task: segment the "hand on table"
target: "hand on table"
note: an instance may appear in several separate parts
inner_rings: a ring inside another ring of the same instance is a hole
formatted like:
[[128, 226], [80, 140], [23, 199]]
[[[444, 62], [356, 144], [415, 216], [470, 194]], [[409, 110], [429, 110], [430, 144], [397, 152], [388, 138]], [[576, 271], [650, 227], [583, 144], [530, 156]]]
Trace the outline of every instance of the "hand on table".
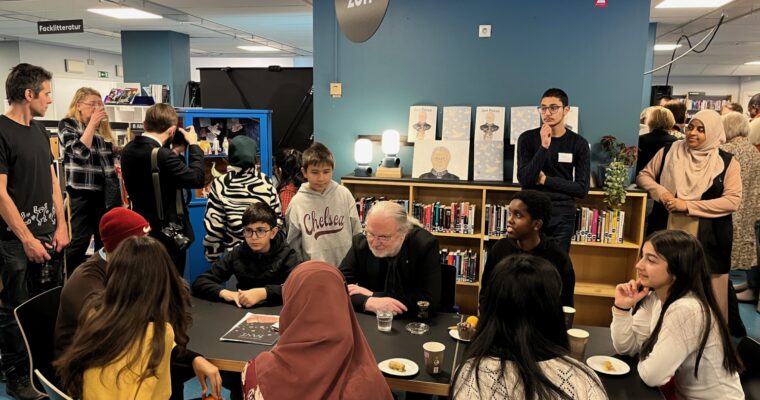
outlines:
[[407, 311], [407, 307], [402, 303], [394, 298], [388, 297], [369, 297], [365, 305], [365, 311], [373, 312], [375, 313], [379, 310], [387, 310], [392, 311], [393, 315], [397, 315]]
[[640, 291], [638, 289], [641, 284], [641, 280], [630, 280], [630, 282], [618, 284], [615, 290], [615, 298], [614, 303], [617, 307], [625, 309], [630, 309], [647, 295], [649, 294], [651, 288], [645, 287]]
[[219, 297], [228, 302], [234, 302], [238, 308], [242, 306], [239, 302], [239, 296], [237, 292], [234, 292], [226, 289], [222, 289], [219, 293]]
[[349, 296], [358, 295], [372, 296], [373, 292], [365, 288], [355, 284], [349, 284], [348, 286], [347, 284], [348, 292]]
[[252, 307], [259, 303], [263, 301], [267, 298], [266, 291], [264, 288], [253, 288], [255, 289], [243, 290], [238, 290], [238, 298], [237, 302], [240, 306], [248, 308], [248, 307]]

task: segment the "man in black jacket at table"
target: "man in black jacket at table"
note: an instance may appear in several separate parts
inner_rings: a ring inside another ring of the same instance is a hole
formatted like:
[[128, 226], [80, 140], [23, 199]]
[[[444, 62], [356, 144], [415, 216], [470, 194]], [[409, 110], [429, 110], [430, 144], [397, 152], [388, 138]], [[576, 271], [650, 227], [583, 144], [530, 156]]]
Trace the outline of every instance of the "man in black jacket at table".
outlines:
[[[182, 227], [182, 233], [192, 242], [194, 237], [186, 206], [183, 200], [181, 208], [182, 216], [177, 213], [177, 195], [181, 195], [181, 189], [200, 188], [204, 185], [203, 151], [197, 144], [197, 136], [191, 125], [187, 130], [177, 127], [178, 119], [175, 109], [167, 104], [157, 104], [147, 109], [144, 124], [145, 132], [126, 145], [122, 151], [121, 160], [123, 179], [134, 211], [143, 216], [151, 224], [151, 235], [164, 244], [175, 263], [181, 277], [184, 273], [186, 256], [186, 251], [179, 248], [173, 239], [162, 233], [162, 229], [170, 222], [176, 223]], [[159, 220], [154, 193], [151, 168], [151, 153], [154, 148], [159, 148], [157, 159], [161, 189], [161, 199], [164, 217], [163, 223]], [[172, 139], [178, 129], [184, 137], [189, 151], [189, 164], [185, 164], [183, 159], [164, 145]]]
[[389, 310], [395, 315], [400, 314], [417, 315], [417, 301], [428, 301], [430, 310], [435, 310], [439, 303], [441, 292], [441, 267], [439, 261], [439, 248], [437, 239], [419, 226], [419, 222], [409, 216], [400, 204], [384, 201], [373, 205], [368, 213], [365, 232], [354, 236], [352, 246], [340, 266], [340, 270], [345, 276], [354, 309], [361, 312], [376, 312], [380, 310]]

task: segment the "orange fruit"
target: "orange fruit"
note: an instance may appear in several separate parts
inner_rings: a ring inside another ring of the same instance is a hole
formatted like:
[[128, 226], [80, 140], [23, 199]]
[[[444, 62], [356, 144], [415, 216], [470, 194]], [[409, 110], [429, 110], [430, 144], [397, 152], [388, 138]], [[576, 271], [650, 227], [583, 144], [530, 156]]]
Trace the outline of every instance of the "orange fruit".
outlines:
[[478, 317], [476, 316], [471, 316], [466, 319], [466, 320], [471, 326], [474, 330], [477, 326], [478, 322]]

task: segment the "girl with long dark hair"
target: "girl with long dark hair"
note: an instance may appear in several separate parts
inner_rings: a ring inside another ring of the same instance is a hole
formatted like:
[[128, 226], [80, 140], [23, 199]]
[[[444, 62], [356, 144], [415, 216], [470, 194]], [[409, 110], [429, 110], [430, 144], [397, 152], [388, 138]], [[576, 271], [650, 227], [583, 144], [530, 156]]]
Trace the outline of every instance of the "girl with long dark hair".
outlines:
[[709, 271], [700, 242], [688, 233], [676, 230], [654, 232], [643, 244], [640, 259], [636, 266], [640, 278], [616, 286], [611, 328], [613, 344], [617, 352], [630, 355], [639, 354], [638, 373], [648, 386], [663, 386], [673, 378], [676, 397], [692, 399], [743, 399], [744, 395], [738, 374], [743, 366], [730, 339], [725, 319], [720, 311], [714, 294]]
[[162, 244], [150, 237], [130, 237], [122, 242], [110, 257], [105, 290], [93, 299], [92, 306], [83, 310], [80, 325], [72, 343], [54, 364], [60, 377], [63, 388], [69, 394], [84, 399], [168, 399], [171, 393], [170, 356], [173, 346], [185, 346], [188, 341], [187, 330], [191, 320], [189, 294], [186, 286], [177, 273], [172, 261]]
[[284, 149], [276, 153], [273, 161], [274, 165], [274, 173], [277, 180], [277, 189], [281, 206], [283, 216], [292, 198], [298, 191], [301, 185], [305, 180], [301, 171], [301, 151], [294, 149]]
[[451, 385], [450, 396], [454, 399], [489, 399], [493, 398], [524, 399], [606, 399], [607, 395], [600, 381], [593, 371], [581, 363], [569, 357], [568, 342], [560, 295], [562, 284], [556, 268], [543, 258], [525, 254], [508, 256], [496, 265], [481, 305], [481, 317], [474, 337], [463, 358], [465, 362], [458, 367]]

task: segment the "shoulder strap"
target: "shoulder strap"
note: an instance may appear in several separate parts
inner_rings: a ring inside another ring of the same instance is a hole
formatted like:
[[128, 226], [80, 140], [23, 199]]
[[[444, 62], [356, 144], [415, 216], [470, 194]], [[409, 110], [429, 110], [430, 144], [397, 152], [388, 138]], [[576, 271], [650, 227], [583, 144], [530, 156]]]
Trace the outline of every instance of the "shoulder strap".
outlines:
[[658, 175], [657, 175], [656, 179], [657, 183], [660, 183], [660, 179], [663, 169], [665, 165], [665, 160], [668, 153], [672, 145], [672, 142], [667, 144], [663, 147], [663, 155], [660, 166]]
[[151, 154], [151, 170], [153, 186], [154, 190], [154, 194], [156, 205], [157, 215], [160, 221], [163, 223], [164, 217], [161, 198], [160, 185], [159, 170], [157, 161], [158, 151], [160, 150], [160, 146], [152, 149]]

